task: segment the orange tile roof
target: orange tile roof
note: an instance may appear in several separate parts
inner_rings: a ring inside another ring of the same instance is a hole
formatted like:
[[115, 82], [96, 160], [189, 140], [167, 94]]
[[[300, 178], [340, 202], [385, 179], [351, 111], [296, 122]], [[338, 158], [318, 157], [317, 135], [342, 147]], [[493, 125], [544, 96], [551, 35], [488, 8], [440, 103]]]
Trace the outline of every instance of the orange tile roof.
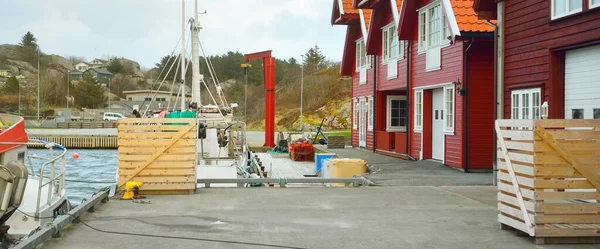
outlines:
[[401, 10], [402, 0], [396, 0], [396, 3], [398, 11], [400, 11]]
[[365, 21], [366, 28], [368, 31], [370, 23], [371, 15], [372, 10], [370, 9], [363, 9], [363, 13]]
[[472, 7], [473, 5], [473, 0], [451, 0], [452, 5], [453, 9], [456, 19], [460, 31], [469, 32], [492, 32], [494, 31], [492, 27], [486, 24], [485, 20], [478, 20], [477, 15]]
[[343, 5], [343, 8], [344, 14], [358, 14], [358, 10], [353, 8], [353, 0], [344, 0], [342, 1]]

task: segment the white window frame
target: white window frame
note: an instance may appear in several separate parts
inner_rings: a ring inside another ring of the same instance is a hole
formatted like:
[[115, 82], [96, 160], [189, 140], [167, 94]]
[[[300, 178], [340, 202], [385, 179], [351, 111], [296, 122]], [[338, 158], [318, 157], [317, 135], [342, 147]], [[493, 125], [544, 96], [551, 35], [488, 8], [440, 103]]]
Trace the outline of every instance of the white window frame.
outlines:
[[[551, 2], [551, 19], [556, 19], [571, 15], [577, 13], [581, 12], [583, 9], [583, 1], [581, 0], [565, 0], [566, 8], [567, 11], [564, 13], [559, 15], [555, 15], [554, 11], [555, 9], [555, 1], [558, 1], [556, 0], [550, 0]], [[569, 10], [570, 2], [572, 2], [573, 1], [581, 1], [582, 5], [582, 7], [578, 9]], [[590, 0], [590, 4], [591, 2], [591, 0]]]
[[[541, 105], [542, 99], [541, 92], [541, 88], [532, 88], [512, 90], [511, 93], [511, 119], [523, 120], [523, 113], [524, 107], [522, 103], [523, 97], [524, 95], [528, 95], [528, 101], [527, 105], [528, 116], [529, 116], [528, 120], [537, 119], [541, 119]], [[539, 98], [538, 103], [534, 103], [534, 94], [538, 94]], [[538, 108], [537, 115], [534, 108]], [[515, 95], [517, 97], [515, 100]]]
[[[446, 35], [450, 36], [450, 27], [447, 20], [445, 12], [441, 5], [440, 1], [436, 1], [418, 10], [418, 54], [424, 54], [430, 47], [434, 47], [439, 46], [443, 48], [450, 45], [450, 41]], [[440, 32], [439, 44], [433, 46], [429, 46], [429, 35], [431, 27], [429, 24], [430, 18], [430, 9], [435, 8], [433, 7], [438, 7], [440, 10], [440, 23], [438, 24], [440, 28], [439, 32]], [[423, 24], [421, 19], [422, 15], [425, 15], [425, 23]], [[422, 37], [423, 33], [424, 28], [424, 36]], [[425, 39], [423, 42], [421, 38]]]
[[423, 90], [416, 90], [414, 96], [414, 117], [413, 115], [414, 123], [414, 131], [417, 132], [421, 132], [423, 127]]
[[[392, 126], [391, 123], [391, 101], [393, 100], [397, 100], [402, 101], [402, 100], [406, 101], [407, 100], [406, 96], [400, 95], [388, 95], [387, 97], [386, 124], [386, 131], [389, 132], [406, 132], [407, 128], [406, 126]], [[406, 117], [404, 118], [408, 118], [409, 112], [408, 108], [409, 106], [407, 102], [406, 105], [406, 109], [407, 107], [406, 113]]]
[[353, 130], [357, 130], [358, 129], [358, 125], [359, 107], [359, 103], [357, 98], [354, 98], [353, 101], [353, 111], [352, 124]]
[[374, 107], [375, 109], [373, 98], [374, 97], [371, 96], [367, 97], [367, 108], [368, 116], [367, 125], [368, 131], [373, 131], [374, 121]]
[[589, 0], [589, 9], [596, 8], [596, 7], [600, 7], [600, 2], [596, 3], [598, 4], [593, 4], [593, 0]]
[[356, 40], [356, 72], [360, 72], [360, 69], [367, 68], [367, 62], [366, 49], [364, 41], [364, 38], [359, 38], [361, 39]]
[[[400, 41], [397, 35], [396, 24], [393, 22], [382, 28], [382, 64], [387, 64], [391, 60], [399, 60], [404, 59], [404, 41]], [[396, 43], [390, 43], [390, 34], [394, 35], [391, 41]], [[394, 54], [394, 46], [396, 52]]]
[[[453, 85], [450, 86], [448, 86], [444, 87], [443, 96], [443, 103], [444, 107], [443, 109], [444, 113], [443, 114], [444, 124], [443, 129], [444, 127], [444, 133], [453, 135], [456, 121], [455, 105], [456, 107], [456, 93]], [[448, 98], [448, 95], [449, 91], [452, 95], [452, 99]], [[448, 104], [450, 100], [451, 101], [451, 105], [449, 109]], [[450, 123], [449, 122], [450, 118], [452, 119]]]

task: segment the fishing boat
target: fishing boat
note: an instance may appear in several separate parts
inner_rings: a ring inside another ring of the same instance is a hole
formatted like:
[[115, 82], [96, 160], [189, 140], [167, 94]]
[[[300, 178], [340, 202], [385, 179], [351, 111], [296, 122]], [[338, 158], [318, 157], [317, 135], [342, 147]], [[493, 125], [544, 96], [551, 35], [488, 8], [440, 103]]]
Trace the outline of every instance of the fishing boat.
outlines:
[[[65, 185], [65, 162], [66, 148], [60, 145], [45, 141], [35, 140], [30, 140], [26, 132], [23, 118], [18, 116], [0, 113], [0, 191], [0, 230], [0, 248], [6, 248], [24, 238], [45, 224], [54, 220], [57, 216], [67, 213], [71, 207], [67, 199]], [[27, 145], [34, 144], [43, 144], [48, 150], [48, 158], [28, 153]]]

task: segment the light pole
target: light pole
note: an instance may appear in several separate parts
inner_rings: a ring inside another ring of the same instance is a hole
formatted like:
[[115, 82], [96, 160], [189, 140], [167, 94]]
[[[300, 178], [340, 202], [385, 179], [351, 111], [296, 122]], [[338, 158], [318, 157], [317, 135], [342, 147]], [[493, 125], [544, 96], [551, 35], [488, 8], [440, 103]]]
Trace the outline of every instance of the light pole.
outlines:
[[248, 72], [250, 67], [251, 69], [252, 65], [248, 63], [244, 63], [246, 64], [241, 64], [241, 67], [244, 68], [245, 74], [245, 91], [244, 110], [244, 122], [247, 123], [247, 96], [248, 78]]
[[37, 55], [38, 63], [37, 68], [38, 66], [37, 79], [37, 117], [38, 123], [39, 125], [40, 113], [40, 54], [39, 47], [37, 47]]
[[18, 111], [20, 117], [21, 115], [21, 92], [20, 83], [19, 81], [18, 88]]
[[303, 88], [304, 80], [303, 76], [304, 72], [304, 55], [301, 55], [302, 61], [301, 70], [301, 89], [300, 108], [300, 129], [303, 130]]
[[70, 70], [68, 70], [68, 74], [67, 77], [68, 75], [67, 88], [67, 98], [66, 96], [67, 101], [66, 106], [67, 110], [69, 109], [69, 105], [70, 97], [69, 93], [70, 85]]

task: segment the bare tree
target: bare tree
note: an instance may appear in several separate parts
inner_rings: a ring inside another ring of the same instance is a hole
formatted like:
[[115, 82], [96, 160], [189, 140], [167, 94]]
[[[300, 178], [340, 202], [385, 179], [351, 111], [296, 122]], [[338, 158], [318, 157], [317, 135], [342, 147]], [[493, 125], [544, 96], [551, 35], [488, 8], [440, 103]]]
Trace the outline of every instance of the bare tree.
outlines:
[[73, 65], [75, 65], [81, 62], [85, 62], [87, 60], [84, 57], [80, 56], [66, 56], [66, 59]]

